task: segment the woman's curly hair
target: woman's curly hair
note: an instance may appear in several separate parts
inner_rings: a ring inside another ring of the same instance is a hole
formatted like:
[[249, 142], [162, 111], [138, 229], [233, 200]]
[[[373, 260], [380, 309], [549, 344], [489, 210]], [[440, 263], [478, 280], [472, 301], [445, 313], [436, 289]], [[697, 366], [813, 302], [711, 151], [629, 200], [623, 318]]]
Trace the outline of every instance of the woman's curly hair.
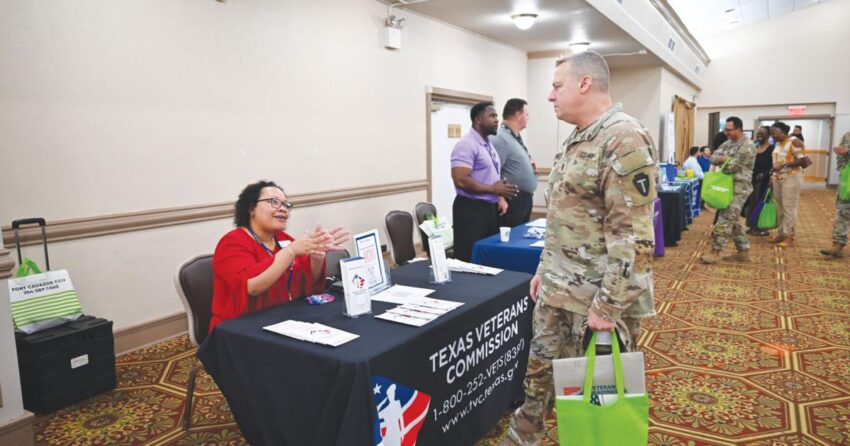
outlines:
[[234, 207], [234, 224], [238, 227], [249, 227], [251, 218], [251, 213], [256, 206], [262, 190], [267, 187], [276, 187], [285, 193], [284, 189], [272, 181], [261, 180], [249, 185], [244, 188], [239, 195]]

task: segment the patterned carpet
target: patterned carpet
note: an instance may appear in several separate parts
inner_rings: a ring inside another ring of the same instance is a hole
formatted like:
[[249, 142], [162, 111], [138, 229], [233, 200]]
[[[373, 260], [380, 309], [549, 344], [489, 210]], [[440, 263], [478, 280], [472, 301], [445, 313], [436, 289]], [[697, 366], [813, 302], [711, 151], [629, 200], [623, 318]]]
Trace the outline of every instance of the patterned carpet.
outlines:
[[[655, 263], [656, 304], [660, 315], [645, 322], [640, 345], [646, 356], [651, 406], [650, 444], [661, 446], [765, 445], [769, 446], [850, 445], [850, 260], [824, 260], [817, 249], [829, 246], [836, 192], [825, 190], [802, 191], [797, 245], [783, 250], [768, 243], [765, 238], [753, 238], [753, 264], [722, 263], [711, 266], [699, 264], [699, 254], [709, 249], [711, 213], [702, 214], [683, 236], [683, 240]], [[232, 418], [226, 403], [207, 374], [199, 375], [192, 431], [183, 435], [180, 426], [187, 374], [196, 361], [189, 341], [184, 335], [118, 358], [118, 389], [37, 420], [36, 442], [41, 445], [246, 445]], [[504, 435], [505, 417], [478, 446], [492, 446]], [[554, 418], [548, 419], [546, 445], [557, 445]]]

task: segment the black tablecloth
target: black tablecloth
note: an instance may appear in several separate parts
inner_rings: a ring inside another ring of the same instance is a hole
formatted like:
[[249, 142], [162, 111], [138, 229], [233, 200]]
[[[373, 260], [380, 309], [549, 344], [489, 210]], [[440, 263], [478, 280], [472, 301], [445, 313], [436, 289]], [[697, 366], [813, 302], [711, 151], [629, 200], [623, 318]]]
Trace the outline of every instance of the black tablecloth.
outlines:
[[670, 191], [658, 191], [658, 196], [661, 200], [664, 232], [664, 243], [666, 247], [677, 246], [677, 242], [681, 240], [681, 232], [686, 229], [687, 223], [687, 217], [685, 213], [688, 207], [686, 188], [682, 187], [678, 189]]
[[[419, 262], [391, 271], [394, 283], [438, 289], [431, 297], [466, 302], [461, 307], [420, 328], [379, 320], [367, 315], [352, 320], [342, 315], [344, 305], [341, 298], [328, 305], [311, 306], [302, 300], [221, 323], [198, 351], [198, 356], [221, 389], [246, 439], [253, 445], [376, 445], [381, 434], [376, 433], [378, 398], [386, 398], [388, 385], [395, 384], [395, 394], [401, 405], [411, 404], [404, 412], [406, 425], [413, 426], [407, 435], [418, 435], [417, 445], [470, 445], [483, 435], [508, 411], [511, 403], [521, 400], [530, 339], [533, 304], [527, 296], [530, 274], [504, 271], [495, 277], [453, 273], [453, 282], [438, 286], [428, 284], [428, 263]], [[321, 323], [360, 335], [358, 339], [336, 348], [300, 341], [265, 331], [261, 327], [289, 319]], [[373, 314], [379, 314], [394, 305], [373, 301]]]

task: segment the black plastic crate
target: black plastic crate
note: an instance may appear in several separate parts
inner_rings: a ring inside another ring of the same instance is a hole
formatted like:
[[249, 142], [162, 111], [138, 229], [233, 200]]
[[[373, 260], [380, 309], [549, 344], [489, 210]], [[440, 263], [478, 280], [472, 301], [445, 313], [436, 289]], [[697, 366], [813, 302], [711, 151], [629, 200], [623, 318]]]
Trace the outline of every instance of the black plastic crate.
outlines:
[[116, 387], [114, 344], [111, 321], [90, 316], [81, 316], [78, 320], [56, 327], [28, 335], [16, 332], [16, 340], [24, 406], [27, 410], [40, 414], [49, 413]]

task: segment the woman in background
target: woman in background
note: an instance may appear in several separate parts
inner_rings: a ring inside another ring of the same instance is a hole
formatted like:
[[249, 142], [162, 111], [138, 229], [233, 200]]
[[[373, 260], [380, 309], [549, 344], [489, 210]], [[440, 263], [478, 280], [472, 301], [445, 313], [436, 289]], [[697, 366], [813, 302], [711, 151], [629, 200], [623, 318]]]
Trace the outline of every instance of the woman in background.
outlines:
[[351, 234], [339, 227], [329, 231], [318, 226], [298, 240], [285, 232], [293, 206], [280, 186], [271, 181], [259, 181], [244, 188], [235, 205], [234, 222], [237, 227], [223, 236], [216, 247], [213, 258], [214, 287], [210, 330], [223, 321], [292, 301], [323, 290], [325, 286], [325, 256], [328, 251], [344, 249], [337, 245], [348, 240]]
[[759, 201], [763, 199], [767, 190], [770, 185], [771, 173], [773, 166], [773, 161], [772, 154], [774, 149], [774, 145], [770, 143], [770, 127], [766, 126], [762, 126], [757, 130], [755, 145], [756, 143], [757, 154], [753, 170], [752, 182], [753, 186], [753, 191], [746, 201], [742, 211], [742, 216], [746, 219], [748, 228], [747, 234], [761, 236], [766, 236], [770, 232], [759, 230], [753, 223], [749, 217]]

